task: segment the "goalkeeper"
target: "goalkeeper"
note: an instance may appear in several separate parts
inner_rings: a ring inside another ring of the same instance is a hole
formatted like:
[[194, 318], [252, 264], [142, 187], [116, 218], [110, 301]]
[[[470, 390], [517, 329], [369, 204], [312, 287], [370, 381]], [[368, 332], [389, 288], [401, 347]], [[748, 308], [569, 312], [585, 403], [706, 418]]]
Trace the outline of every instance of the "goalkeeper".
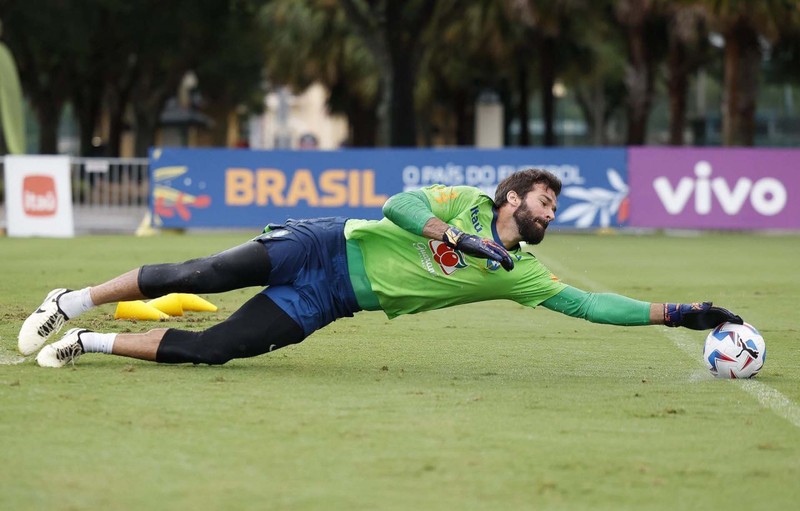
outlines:
[[[99, 285], [78, 290], [55, 289], [21, 327], [17, 347], [25, 356], [39, 350], [38, 365], [59, 368], [86, 353], [107, 353], [163, 363], [222, 364], [232, 359], [255, 356], [298, 342], [329, 323], [362, 310], [383, 310], [389, 318], [478, 301], [508, 299], [533, 308], [539, 306], [596, 323], [631, 326], [657, 324], [703, 330], [727, 321], [742, 323], [741, 318], [708, 302], [687, 304], [645, 302], [615, 294], [586, 292], [559, 281], [534, 255], [519, 246], [540, 244], [556, 212], [561, 183], [555, 175], [535, 168], [515, 173], [498, 184], [494, 200], [475, 188], [463, 186], [437, 186], [396, 194], [383, 207], [385, 218], [379, 221], [336, 218], [290, 221], [280, 225], [269, 225], [259, 237], [217, 254], [180, 263], [145, 265]], [[45, 346], [48, 339], [68, 321], [96, 306], [121, 301], [154, 298], [170, 293], [217, 293], [250, 286], [266, 287], [224, 321], [201, 332], [162, 327], [143, 333], [102, 333], [80, 328], [71, 328], [61, 340]]]

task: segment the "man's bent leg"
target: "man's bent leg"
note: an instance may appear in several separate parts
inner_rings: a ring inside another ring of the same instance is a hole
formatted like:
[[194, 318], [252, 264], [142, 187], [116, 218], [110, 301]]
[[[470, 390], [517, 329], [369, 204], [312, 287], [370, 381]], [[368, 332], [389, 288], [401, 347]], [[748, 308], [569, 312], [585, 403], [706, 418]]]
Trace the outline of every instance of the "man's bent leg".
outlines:
[[193, 293], [217, 293], [245, 287], [267, 285], [271, 269], [271, 262], [266, 248], [261, 242], [250, 241], [214, 255], [173, 264], [144, 265], [139, 269], [137, 286], [144, 297], [154, 298], [174, 292]]
[[301, 342], [305, 336], [302, 328], [270, 299], [262, 294], [253, 297], [225, 321], [204, 331], [194, 332], [172, 329], [166, 331], [158, 347], [155, 360], [160, 363], [184, 363], [223, 364], [231, 359], [251, 357], [270, 352], [288, 345]]
[[128, 272], [106, 282], [90, 288], [91, 299], [94, 305], [98, 305], [121, 301], [153, 298], [174, 292], [212, 293], [256, 285], [266, 285], [271, 266], [268, 254], [261, 243], [247, 242], [243, 244], [214, 255], [181, 263], [146, 265]]
[[266, 249], [261, 242], [249, 241], [238, 246], [211, 256], [175, 264], [146, 265], [123, 274], [101, 284], [75, 291], [64, 289], [53, 290], [38, 309], [25, 320], [18, 335], [18, 350], [26, 356], [39, 349], [70, 320], [96, 306], [114, 302], [158, 297], [172, 292], [207, 293], [219, 292], [256, 285], [266, 285], [271, 271], [271, 262]]
[[223, 364], [231, 359], [250, 357], [273, 351], [282, 347], [300, 342], [306, 337], [302, 328], [271, 300], [261, 293], [248, 301], [228, 319], [204, 331], [198, 332], [162, 328], [139, 334], [103, 334], [79, 328], [71, 329], [63, 339], [44, 348], [36, 359], [41, 367], [62, 367], [87, 353], [109, 353], [120, 356], [164, 363], [182, 363]]

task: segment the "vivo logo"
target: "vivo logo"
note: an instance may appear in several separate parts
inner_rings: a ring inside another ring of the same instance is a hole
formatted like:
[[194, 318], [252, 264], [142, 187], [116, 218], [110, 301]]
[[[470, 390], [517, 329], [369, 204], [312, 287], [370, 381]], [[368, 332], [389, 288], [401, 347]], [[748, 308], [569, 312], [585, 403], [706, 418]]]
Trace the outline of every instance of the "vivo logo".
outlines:
[[682, 177], [674, 189], [666, 176], [660, 176], [653, 181], [653, 187], [667, 212], [672, 215], [678, 215], [684, 210], [690, 198], [694, 195], [694, 211], [700, 215], [708, 215], [711, 211], [714, 197], [726, 215], [734, 215], [740, 212], [744, 204], [748, 199], [754, 211], [765, 216], [772, 216], [781, 212], [787, 204], [787, 191], [782, 182], [774, 178], [766, 177], [754, 181], [744, 177], [738, 179], [732, 186], [722, 177], [711, 178], [712, 168], [707, 161], [699, 161], [694, 168], [695, 179], [688, 177]]

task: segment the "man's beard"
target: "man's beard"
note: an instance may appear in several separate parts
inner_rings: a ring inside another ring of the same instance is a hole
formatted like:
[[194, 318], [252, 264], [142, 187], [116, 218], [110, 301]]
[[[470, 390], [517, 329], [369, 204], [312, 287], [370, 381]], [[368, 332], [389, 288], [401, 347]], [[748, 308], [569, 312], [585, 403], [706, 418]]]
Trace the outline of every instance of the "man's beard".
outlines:
[[514, 212], [513, 215], [519, 232], [523, 241], [529, 244], [538, 244], [543, 240], [548, 223], [545, 219], [535, 217], [528, 207], [527, 203], [523, 202]]

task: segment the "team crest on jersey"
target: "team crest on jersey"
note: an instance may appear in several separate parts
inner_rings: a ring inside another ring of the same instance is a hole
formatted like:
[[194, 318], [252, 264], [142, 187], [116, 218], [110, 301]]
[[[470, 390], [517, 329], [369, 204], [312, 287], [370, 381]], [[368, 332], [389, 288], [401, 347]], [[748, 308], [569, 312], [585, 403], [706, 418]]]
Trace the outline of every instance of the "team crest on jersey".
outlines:
[[467, 265], [461, 252], [452, 248], [440, 241], [434, 240], [429, 240], [429, 246], [433, 254], [434, 260], [438, 264], [445, 275], [450, 275], [459, 269], [467, 267]]

